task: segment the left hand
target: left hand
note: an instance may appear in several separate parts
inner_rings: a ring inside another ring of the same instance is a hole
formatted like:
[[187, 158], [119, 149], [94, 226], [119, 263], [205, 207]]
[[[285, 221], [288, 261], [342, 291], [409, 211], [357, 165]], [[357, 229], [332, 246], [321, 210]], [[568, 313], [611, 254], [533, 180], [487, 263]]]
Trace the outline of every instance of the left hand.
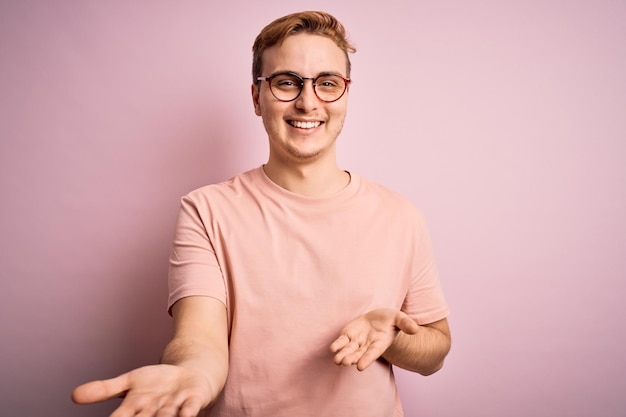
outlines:
[[392, 344], [400, 330], [408, 334], [416, 334], [419, 330], [419, 325], [404, 313], [393, 309], [377, 309], [369, 312], [353, 320], [342, 330], [341, 334], [330, 346], [330, 350], [335, 353], [334, 362], [339, 365], [351, 366], [356, 364], [358, 371], [363, 371], [383, 354]]

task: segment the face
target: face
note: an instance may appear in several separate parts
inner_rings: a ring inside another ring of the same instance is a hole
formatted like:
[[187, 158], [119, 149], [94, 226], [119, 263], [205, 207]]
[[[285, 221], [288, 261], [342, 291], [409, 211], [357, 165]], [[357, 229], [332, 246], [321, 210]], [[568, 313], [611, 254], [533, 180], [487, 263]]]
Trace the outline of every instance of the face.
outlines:
[[[291, 102], [282, 102], [273, 97], [267, 81], [252, 85], [252, 94], [256, 115], [261, 116], [268, 135], [270, 147], [270, 163], [277, 159], [284, 164], [296, 164], [307, 163], [324, 158], [335, 158], [335, 142], [342, 129], [347, 109], [347, 92], [337, 101], [330, 103], [320, 101], [315, 94], [311, 82], [307, 80], [299, 97]], [[335, 73], [346, 77], [347, 62], [344, 52], [331, 40], [322, 36], [307, 34], [289, 35], [281, 45], [269, 48], [263, 52], [262, 76], [269, 76], [278, 72], [288, 71], [297, 73], [303, 77], [315, 77], [321, 73]]]

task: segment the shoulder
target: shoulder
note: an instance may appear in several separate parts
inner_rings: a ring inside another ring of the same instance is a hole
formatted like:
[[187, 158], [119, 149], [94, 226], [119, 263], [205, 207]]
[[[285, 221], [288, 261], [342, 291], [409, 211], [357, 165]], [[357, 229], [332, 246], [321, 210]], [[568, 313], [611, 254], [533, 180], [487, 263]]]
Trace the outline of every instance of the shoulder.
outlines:
[[421, 217], [422, 213], [414, 203], [409, 198], [385, 185], [360, 177], [359, 176], [360, 193], [362, 198], [369, 200], [373, 203], [379, 204], [388, 210], [410, 213], [415, 216]]
[[240, 198], [252, 189], [254, 189], [257, 181], [258, 173], [258, 167], [237, 175], [227, 180], [217, 183], [206, 185], [190, 192], [182, 197], [183, 202], [189, 202], [203, 205], [210, 202], [221, 201], [229, 201], [236, 200]]

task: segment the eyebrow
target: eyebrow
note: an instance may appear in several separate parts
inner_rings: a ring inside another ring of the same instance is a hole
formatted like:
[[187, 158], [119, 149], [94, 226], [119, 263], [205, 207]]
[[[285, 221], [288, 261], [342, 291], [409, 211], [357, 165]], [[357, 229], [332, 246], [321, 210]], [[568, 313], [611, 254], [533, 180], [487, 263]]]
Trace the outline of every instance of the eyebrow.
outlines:
[[[338, 72], [330, 71], [323, 71], [318, 73], [312, 77], [310, 77], [314, 79], [320, 77], [320, 76], [333, 75], [340, 76], [347, 79], [348, 78]], [[302, 78], [306, 78], [308, 79], [309, 77], [305, 77], [303, 76], [299, 73], [295, 71], [291, 70], [281, 70], [273, 73], [268, 77], [273, 77], [277, 75], [284, 74], [294, 74], [299, 76]]]

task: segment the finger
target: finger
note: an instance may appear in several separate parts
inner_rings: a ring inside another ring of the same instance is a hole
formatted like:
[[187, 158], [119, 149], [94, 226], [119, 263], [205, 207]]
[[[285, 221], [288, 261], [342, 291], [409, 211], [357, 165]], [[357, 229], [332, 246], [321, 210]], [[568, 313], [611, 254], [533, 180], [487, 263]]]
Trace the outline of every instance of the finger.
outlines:
[[172, 397], [160, 407], [158, 411], [153, 417], [196, 417], [204, 405], [201, 399], [195, 394], [189, 392], [183, 391]]
[[198, 399], [192, 398], [184, 402], [180, 409], [179, 414], [178, 412], [178, 417], [196, 417], [201, 409], [203, 404]]
[[129, 388], [128, 375], [124, 374], [113, 379], [94, 381], [87, 383], [75, 388], [72, 394], [72, 400], [78, 404], [86, 404], [105, 401], [117, 397], [123, 396]]
[[133, 394], [131, 390], [128, 396], [124, 399], [120, 405], [109, 417], [153, 417], [164, 402], [164, 397], [157, 395]]
[[396, 316], [395, 325], [396, 327], [405, 333], [410, 334], [416, 334], [419, 330], [419, 325], [415, 321], [403, 312], [399, 312]]
[[[154, 404], [149, 404], [144, 407], [140, 409], [138, 413], [134, 414], [124, 414], [124, 417], [127, 415], [137, 417], [154, 417], [158, 415], [160, 409], [158, 405]], [[171, 414], [168, 416], [164, 416], [167, 417], [174, 417], [177, 415], [175, 414]]]
[[377, 346], [371, 345], [370, 348], [365, 351], [358, 360], [356, 364], [359, 371], [362, 371], [369, 367], [373, 363], [380, 357], [381, 357], [384, 352], [384, 350]]
[[342, 349], [343, 348], [348, 344], [349, 344], [350, 340], [346, 335], [340, 335], [330, 346], [330, 348], [331, 352], [335, 353]]
[[172, 402], [167, 403], [162, 406], [158, 410], [154, 415], [156, 417], [175, 417], [179, 415], [180, 404], [176, 404], [178, 403], [172, 401]]
[[111, 413], [109, 417], [134, 417], [143, 410], [136, 404], [130, 403], [125, 399], [120, 406]]
[[111, 413], [109, 417], [136, 417], [138, 412], [140, 412], [140, 410], [136, 410], [132, 407], [128, 407], [120, 406], [112, 413]]
[[366, 350], [366, 347], [362, 346], [355, 342], [351, 342], [342, 349], [335, 355], [334, 362], [339, 365], [349, 366], [355, 364]]

